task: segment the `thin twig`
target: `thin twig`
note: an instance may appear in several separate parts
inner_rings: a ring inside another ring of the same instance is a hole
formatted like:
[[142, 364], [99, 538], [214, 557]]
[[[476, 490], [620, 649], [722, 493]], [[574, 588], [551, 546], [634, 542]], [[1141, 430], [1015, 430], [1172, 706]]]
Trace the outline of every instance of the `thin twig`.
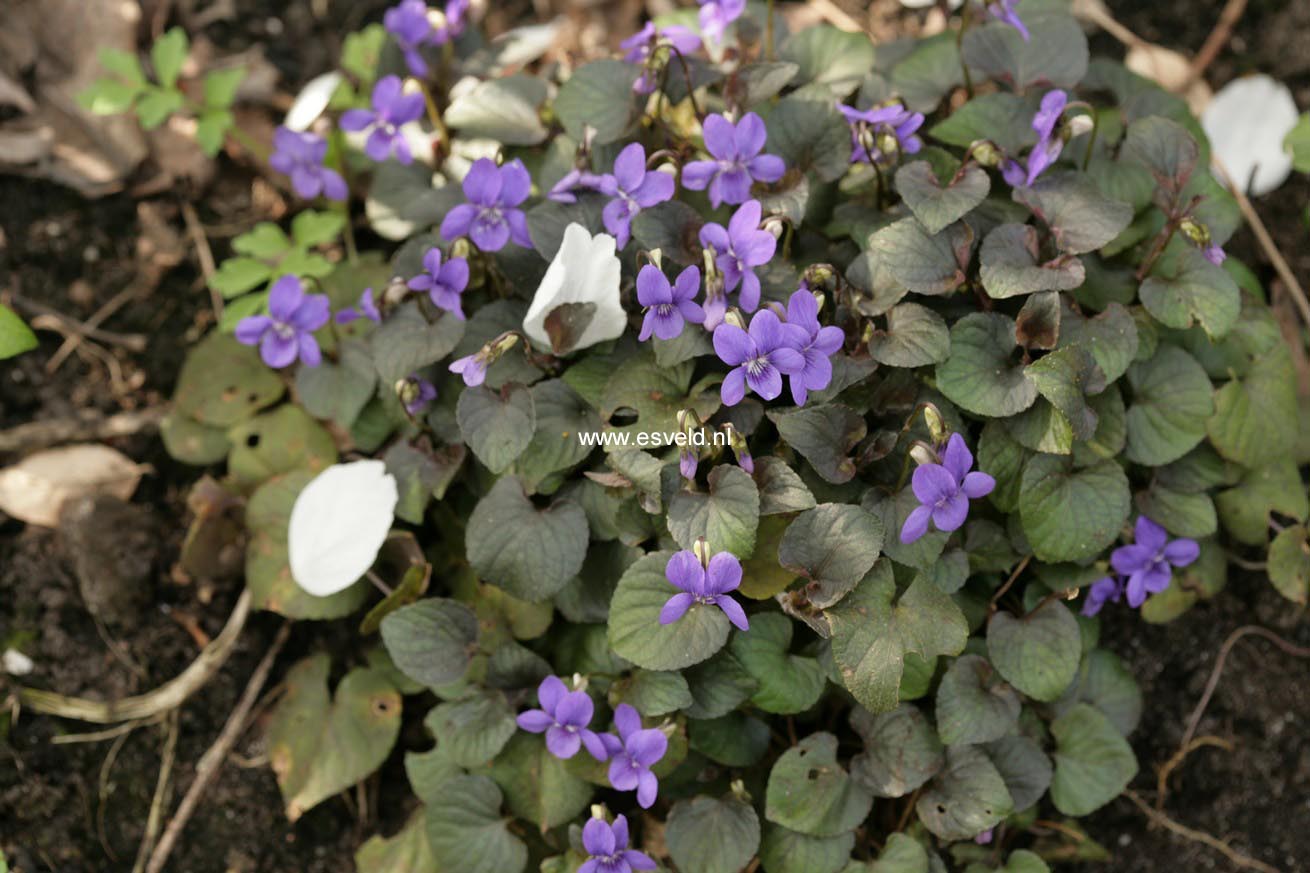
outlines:
[[1228, 0], [1210, 34], [1192, 62], [1188, 74], [1178, 87], [1178, 91], [1185, 91], [1203, 75], [1205, 71], [1230, 41], [1234, 27], [1240, 19], [1248, 4], [1248, 0]]
[[133, 873], [141, 873], [148, 857], [153, 848], [162, 823], [163, 809], [167, 805], [170, 792], [172, 771], [179, 731], [179, 709], [170, 711], [167, 719], [168, 727], [164, 746], [161, 756], [161, 766], [156, 788], [148, 815], [145, 832], [133, 868]]
[[990, 615], [996, 611], [1000, 599], [1013, 585], [1019, 576], [1026, 568], [1032, 559], [1032, 554], [1024, 557], [1022, 561], [1016, 566], [1006, 581], [995, 593], [990, 601], [988, 613]]
[[122, 307], [140, 295], [143, 286], [134, 280], [98, 309], [87, 321], [79, 326], [76, 333], [65, 341], [49, 360], [46, 365], [47, 373], [53, 374], [82, 342], [89, 332], [98, 328]]
[[224, 760], [244, 728], [248, 715], [258, 699], [275, 661], [289, 635], [291, 625], [288, 621], [282, 625], [265, 655], [252, 675], [245, 690], [214, 743], [204, 754], [197, 765], [195, 777], [150, 857], [144, 873], [160, 873], [186, 824], [196, 809], [204, 792], [219, 771]]
[[224, 305], [222, 295], [211, 286], [209, 280], [216, 271], [216, 263], [203, 226], [195, 209], [189, 201], [183, 200], [181, 204], [181, 210], [188, 233], [195, 247], [203, 276], [211, 298], [211, 305], [216, 319], [222, 319]]
[[144, 727], [162, 720], [164, 713], [148, 719], [129, 721], [101, 731], [73, 734], [69, 734], [52, 737], [50, 741], [51, 745], [57, 745], [91, 743], [112, 739], [133, 731], [140, 727]]
[[146, 694], [108, 702], [69, 697], [52, 692], [24, 687], [18, 689], [20, 702], [36, 712], [100, 724], [111, 724], [122, 721], [144, 719], [177, 707], [209, 681], [228, 659], [243, 628], [251, 608], [251, 594], [248, 588], [242, 592], [222, 632], [181, 674], [158, 688]]
[[82, 335], [107, 344], [120, 346], [136, 353], [144, 351], [147, 345], [148, 339], [143, 333], [123, 333], [90, 327], [82, 322], [51, 307], [19, 295], [14, 295], [12, 301], [18, 309], [26, 311], [36, 317], [33, 321], [33, 327], [41, 327], [44, 319], [54, 319], [66, 328], [69, 332]]
[[107, 439], [155, 431], [168, 411], [162, 407], [150, 407], [145, 409], [117, 413], [108, 417], [93, 410], [79, 410], [72, 417], [25, 423], [0, 432], [0, 453], [25, 452], [65, 443]]
[[1156, 809], [1162, 812], [1168, 791], [1168, 779], [1171, 774], [1186, 758], [1192, 752], [1199, 748], [1206, 747], [1218, 747], [1230, 752], [1234, 751], [1234, 745], [1229, 741], [1219, 737], [1207, 735], [1195, 739], [1186, 745], [1179, 748], [1171, 758], [1159, 767], [1157, 777], [1157, 794]]
[[1227, 843], [1208, 833], [1191, 828], [1176, 822], [1168, 816], [1154, 809], [1135, 792], [1130, 789], [1124, 791], [1123, 796], [1127, 798], [1153, 822], [1186, 839], [1206, 845], [1220, 852], [1231, 862], [1241, 868], [1260, 870], [1264, 873], [1283, 873], [1279, 869], [1247, 856], [1235, 850]]

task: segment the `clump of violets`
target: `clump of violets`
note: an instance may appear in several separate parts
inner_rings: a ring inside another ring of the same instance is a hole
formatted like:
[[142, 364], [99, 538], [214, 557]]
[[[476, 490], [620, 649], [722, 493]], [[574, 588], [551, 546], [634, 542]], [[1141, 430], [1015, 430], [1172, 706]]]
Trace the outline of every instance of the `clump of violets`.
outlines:
[[382, 318], [380, 310], [375, 301], [372, 287], [365, 289], [362, 293], [356, 307], [346, 307], [339, 311], [334, 318], [337, 324], [348, 324], [361, 318], [365, 318], [375, 323], [381, 323]]
[[697, 0], [700, 6], [698, 17], [700, 28], [706, 39], [717, 44], [721, 43], [728, 27], [745, 13], [747, 0]]
[[1021, 0], [985, 0], [985, 8], [990, 16], [1009, 25], [1017, 30], [1025, 42], [1030, 41], [1030, 34], [1026, 26], [1014, 9]]
[[923, 142], [916, 132], [924, 125], [925, 117], [922, 113], [912, 112], [899, 102], [862, 111], [843, 104], [837, 106], [851, 127], [852, 147], [851, 162], [884, 165], [890, 164], [901, 154], [917, 154], [922, 148]]
[[[771, 233], [760, 228], [762, 208], [758, 200], [750, 200], [737, 209], [726, 228], [716, 223], [707, 223], [700, 229], [699, 238], [702, 245], [712, 249], [715, 263], [723, 278], [723, 290], [730, 293], [740, 285], [739, 302], [741, 309], [748, 313], [754, 312], [759, 306], [761, 284], [753, 269], [767, 264], [776, 252], [777, 241]], [[721, 321], [726, 299], [719, 296], [707, 325], [716, 326]]]
[[748, 201], [753, 182], [773, 183], [781, 179], [787, 169], [784, 161], [776, 155], [762, 153], [767, 139], [767, 131], [761, 117], [754, 112], [745, 114], [736, 125], [720, 114], [711, 115], [704, 120], [703, 137], [706, 149], [714, 159], [688, 162], [683, 169], [682, 182], [689, 190], [707, 190], [712, 205], [716, 208], [724, 203], [739, 204]]
[[1031, 186], [1060, 156], [1064, 145], [1064, 138], [1057, 130], [1068, 102], [1068, 94], [1061, 90], [1054, 90], [1047, 93], [1042, 99], [1039, 110], [1034, 117], [1031, 128], [1038, 133], [1038, 141], [1029, 154], [1025, 165], [1013, 159], [1006, 160], [1002, 165], [1002, 173], [1007, 183], [1015, 187]]
[[[629, 64], [647, 65], [657, 48], [663, 44], [682, 55], [692, 54], [701, 48], [701, 38], [688, 28], [676, 24], [658, 28], [649, 20], [641, 30], [621, 42], [619, 47], [626, 52], [624, 59]], [[634, 83], [633, 90], [643, 95], [653, 92], [657, 84], [653, 70], [647, 67]]]
[[658, 865], [645, 853], [628, 848], [629, 840], [628, 824], [624, 815], [618, 815], [611, 826], [601, 817], [592, 817], [584, 827], [582, 833], [583, 847], [590, 857], [578, 867], [578, 873], [630, 873], [634, 870], [654, 870]]
[[403, 0], [386, 11], [382, 24], [400, 48], [410, 74], [419, 77], [427, 77], [430, 68], [422, 53], [424, 47], [441, 45], [458, 36], [463, 28], [469, 5], [468, 0], [452, 0], [446, 3], [443, 14], [435, 14], [424, 0]]
[[351, 109], [342, 114], [340, 124], [342, 129], [351, 132], [369, 131], [364, 148], [365, 153], [371, 160], [382, 162], [393, 156], [402, 164], [412, 164], [413, 156], [409, 144], [400, 128], [404, 125], [418, 120], [424, 110], [423, 96], [419, 93], [405, 93], [402, 81], [398, 76], [390, 75], [379, 80], [374, 87], [371, 99], [371, 110]]
[[533, 248], [526, 217], [520, 206], [531, 193], [531, 178], [520, 160], [514, 159], [499, 167], [492, 159], [480, 158], [474, 162], [463, 182], [462, 188], [468, 202], [455, 207], [445, 217], [441, 225], [441, 234], [448, 242], [465, 235], [481, 250], [489, 252], [499, 251], [510, 241], [527, 248]]
[[305, 199], [313, 199], [321, 195], [330, 200], [343, 201], [347, 199], [348, 189], [343, 177], [336, 171], [323, 165], [329, 145], [323, 137], [307, 132], [297, 132], [280, 125], [275, 131], [273, 139], [274, 152], [269, 159], [270, 166], [276, 171], [289, 176], [293, 188], [299, 196]]
[[701, 306], [693, 301], [700, 288], [700, 270], [694, 266], [686, 267], [671, 284], [660, 268], [652, 264], [646, 264], [639, 273], [636, 282], [638, 300], [646, 310], [638, 340], [644, 342], [653, 335], [661, 340], [670, 340], [680, 335], [686, 323], [702, 324], [705, 319], [705, 313]]
[[809, 392], [827, 388], [832, 378], [832, 368], [831, 357], [841, 349], [844, 339], [843, 331], [837, 326], [822, 326], [818, 318], [819, 308], [817, 298], [804, 285], [789, 297], [786, 323], [804, 329], [807, 339], [799, 348], [804, 361], [801, 369], [788, 375], [792, 398], [799, 407], [805, 405]]
[[721, 385], [721, 398], [724, 405], [734, 406], [743, 400], [747, 388], [765, 400], [773, 400], [782, 393], [782, 375], [792, 376], [805, 368], [805, 357], [800, 350], [810, 339], [803, 327], [782, 322], [771, 309], [763, 309], [753, 316], [747, 330], [727, 321], [716, 328], [713, 335], [713, 345], [720, 360], [732, 368]]
[[624, 148], [615, 159], [613, 173], [604, 175], [599, 181], [598, 190], [613, 198], [603, 210], [602, 217], [605, 229], [616, 238], [617, 247], [622, 249], [630, 239], [632, 220], [644, 209], [669, 200], [673, 197], [676, 185], [672, 176], [657, 170], [648, 170], [645, 149], [640, 143], [632, 143]]
[[443, 252], [434, 246], [424, 254], [423, 261], [424, 272], [410, 279], [407, 284], [409, 289], [427, 293], [432, 303], [440, 309], [451, 313], [460, 320], [466, 320], [462, 307], [462, 295], [469, 281], [469, 266], [465, 258], [453, 257], [443, 262]]
[[941, 457], [941, 463], [923, 463], [915, 469], [911, 483], [914, 494], [921, 504], [913, 510], [905, 520], [900, 535], [900, 541], [905, 544], [914, 543], [928, 532], [930, 522], [938, 531], [949, 532], [959, 529], [967, 518], [970, 500], [981, 498], [992, 492], [996, 484], [995, 479], [989, 474], [972, 470], [974, 459], [963, 438], [959, 433], [953, 433], [949, 439]]
[[428, 406], [437, 396], [437, 389], [431, 382], [416, 374], [412, 374], [397, 385], [397, 395], [401, 400], [407, 413], [412, 416], [416, 415]]
[[710, 557], [703, 539], [697, 542], [697, 551], [685, 550], [673, 554], [666, 566], [666, 579], [681, 592], [672, 595], [661, 610], [660, 625], [667, 625], [679, 621], [695, 604], [718, 607], [733, 625], [743, 631], [749, 630], [749, 621], [742, 607], [729, 593], [740, 586], [743, 573], [740, 561], [731, 552], [720, 552]]
[[614, 710], [614, 723], [620, 733], [617, 737], [609, 733], [599, 735], [610, 761], [608, 776], [611, 786], [620, 791], [636, 790], [638, 803], [643, 809], [652, 806], [657, 796], [659, 781], [650, 769], [663, 758], [667, 750], [668, 738], [658, 729], [643, 729], [640, 714], [630, 704], [620, 703]]
[[321, 349], [312, 333], [327, 324], [331, 316], [329, 298], [322, 294], [306, 294], [299, 278], [292, 274], [278, 279], [271, 288], [268, 300], [268, 314], [247, 316], [237, 323], [234, 337], [242, 344], [259, 347], [261, 357], [265, 364], [274, 369], [286, 367], [298, 360], [307, 367], [317, 367], [321, 362]]
[[560, 759], [571, 759], [583, 745], [598, 760], [605, 760], [608, 755], [606, 745], [601, 736], [588, 729], [594, 710], [594, 703], [584, 690], [570, 691], [561, 678], [548, 675], [538, 686], [539, 709], [526, 710], [516, 718], [519, 728], [532, 733], [546, 733], [546, 746], [551, 754]]
[[1187, 538], [1170, 539], [1164, 528], [1146, 516], [1138, 516], [1134, 530], [1135, 542], [1115, 549], [1110, 560], [1112, 568], [1125, 579], [1123, 592], [1130, 607], [1136, 608], [1141, 606], [1150, 594], [1160, 593], [1169, 587], [1174, 569], [1188, 566], [1199, 557], [1199, 545], [1195, 540]]

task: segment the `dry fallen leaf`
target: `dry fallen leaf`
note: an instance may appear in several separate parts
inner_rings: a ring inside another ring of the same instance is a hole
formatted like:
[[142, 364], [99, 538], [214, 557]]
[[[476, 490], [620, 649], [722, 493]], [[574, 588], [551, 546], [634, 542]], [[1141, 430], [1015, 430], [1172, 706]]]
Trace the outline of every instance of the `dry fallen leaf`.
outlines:
[[1128, 49], [1124, 64], [1129, 70], [1155, 81], [1169, 91], [1181, 94], [1195, 114], [1200, 115], [1212, 99], [1214, 93], [1202, 78], [1193, 78], [1190, 59], [1180, 53], [1151, 43], [1139, 43]]
[[143, 474], [143, 468], [116, 450], [99, 444], [82, 444], [62, 447], [32, 454], [16, 464], [0, 470], [0, 510], [27, 523], [56, 528], [62, 507], [71, 499], [99, 493], [110, 493], [126, 501], [133, 494]]

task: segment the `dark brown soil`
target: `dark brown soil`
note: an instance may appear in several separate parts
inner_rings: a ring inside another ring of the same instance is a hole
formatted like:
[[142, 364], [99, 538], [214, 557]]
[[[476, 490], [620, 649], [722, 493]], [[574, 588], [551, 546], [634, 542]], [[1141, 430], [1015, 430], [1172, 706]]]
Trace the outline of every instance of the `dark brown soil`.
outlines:
[[[24, 682], [87, 697], [110, 698], [154, 688], [190, 664], [200, 647], [178, 616], [189, 616], [208, 636], [218, 633], [237, 595], [236, 581], [202, 589], [173, 581], [186, 492], [197, 471], [172, 463], [152, 434], [113, 441], [131, 458], [154, 466], [135, 497], [163, 531], [153, 572], [154, 598], [130, 627], [106, 629], [140, 674], [114, 656], [81, 602], [67, 549], [57, 534], [0, 517], [0, 645], [19, 639], [38, 667]], [[1178, 822], [1228, 840], [1239, 850], [1287, 873], [1310, 872], [1310, 746], [1304, 742], [1310, 665], [1288, 658], [1264, 641], [1248, 638], [1237, 645], [1199, 732], [1231, 740], [1234, 750], [1200, 749], [1176, 771], [1166, 809]], [[14, 872], [109, 873], [131, 870], [157, 779], [163, 736], [160, 726], [143, 727], [124, 739], [54, 745], [50, 739], [90, 727], [24, 713], [15, 725], [0, 713], [0, 847]], [[405, 818], [407, 786], [396, 760], [369, 783], [370, 816], [339, 798], [323, 803], [293, 825], [287, 822], [271, 771], [263, 764], [257, 724], [242, 739], [185, 831], [168, 869], [189, 873], [336, 872], [353, 870], [352, 851], [367, 835], [395, 829]], [[186, 252], [180, 265], [160, 268], [163, 280], [105, 323], [114, 332], [148, 334], [150, 347], [140, 355], [109, 347], [115, 363], [74, 355], [53, 375], [44, 366], [62, 338], [43, 332], [41, 352], [0, 365], [0, 429], [90, 408], [107, 412], [153, 405], [167, 398], [185, 348], [208, 328], [207, 299], [178, 211], [176, 192], [147, 201]], [[84, 320], [152, 265], [137, 252], [138, 237], [151, 231], [127, 193], [90, 203], [52, 185], [0, 178], [0, 287]], [[1133, 742], [1144, 770], [1133, 787], [1153, 800], [1154, 767], [1172, 755], [1225, 637], [1238, 626], [1261, 623], [1303, 646], [1310, 645], [1310, 625], [1258, 578], [1235, 576], [1226, 592], [1169, 627], [1151, 627], [1125, 612], [1107, 614], [1102, 636], [1140, 678], [1148, 706]], [[237, 0], [237, 16], [210, 24], [204, 34], [225, 53], [260, 44], [291, 86], [328, 67], [340, 36], [388, 4], [336, 0], [318, 17], [310, 0]], [[1232, 44], [1208, 72], [1213, 84], [1256, 69], [1276, 74], [1292, 87], [1301, 106], [1310, 106], [1309, 4], [1252, 0]], [[194, 765], [215, 737], [281, 622], [275, 615], [254, 615], [228, 664], [181, 713], [171, 809], [192, 779]], [[1122, 799], [1089, 819], [1090, 834], [1115, 852], [1114, 871], [1152, 873], [1175, 869], [1232, 871], [1238, 869], [1213, 850], [1154, 828]], [[1110, 0], [1116, 16], [1143, 37], [1190, 53], [1203, 44], [1219, 2]], [[1310, 182], [1300, 176], [1256, 204], [1302, 281], [1310, 279], [1310, 256], [1302, 210], [1310, 198]], [[251, 200], [250, 170], [226, 162], [198, 208], [206, 224], [250, 224], [264, 216]], [[295, 659], [322, 646], [331, 628], [305, 623], [297, 627], [269, 687]], [[1245, 229], [1230, 247], [1270, 283], [1273, 274]], [[512, 23], [530, 15], [533, 3], [496, 4], [498, 17]], [[607, 8], [614, 20], [635, 15], [636, 0]], [[1095, 38], [1101, 52], [1119, 51], [1107, 37]], [[225, 235], [215, 234], [216, 255], [224, 255]]]

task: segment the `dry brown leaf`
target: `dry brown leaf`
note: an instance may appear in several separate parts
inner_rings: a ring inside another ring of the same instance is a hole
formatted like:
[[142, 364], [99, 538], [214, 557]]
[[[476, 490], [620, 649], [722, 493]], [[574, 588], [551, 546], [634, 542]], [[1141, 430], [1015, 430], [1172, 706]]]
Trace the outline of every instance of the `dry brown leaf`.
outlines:
[[16, 464], [0, 470], [0, 511], [30, 524], [56, 528], [63, 506], [72, 499], [106, 492], [127, 501], [132, 496], [145, 470], [117, 450], [98, 444], [83, 444], [62, 447], [32, 454]]
[[1182, 94], [1195, 114], [1200, 115], [1213, 97], [1213, 92], [1203, 79], [1193, 79], [1191, 71], [1191, 61], [1183, 54], [1152, 43], [1140, 42], [1129, 48], [1124, 63], [1129, 70], [1155, 81], [1170, 92]]

